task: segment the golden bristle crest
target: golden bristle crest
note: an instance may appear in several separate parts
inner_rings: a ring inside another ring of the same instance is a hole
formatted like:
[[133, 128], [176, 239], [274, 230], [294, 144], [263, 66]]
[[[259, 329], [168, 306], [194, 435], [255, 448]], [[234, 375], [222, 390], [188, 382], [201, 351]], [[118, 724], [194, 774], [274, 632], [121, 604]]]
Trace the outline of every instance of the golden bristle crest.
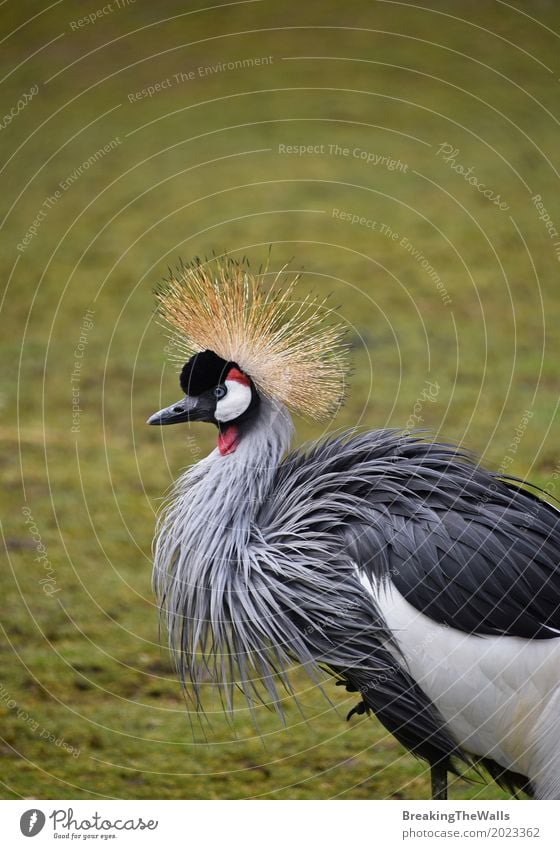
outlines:
[[282, 286], [277, 285], [284, 268], [275, 277], [271, 287], [265, 283], [266, 268], [257, 275], [251, 273], [248, 262], [226, 257], [203, 263], [197, 260], [173, 273], [156, 292], [159, 314], [172, 332], [173, 359], [183, 362], [196, 353], [209, 349], [225, 360], [236, 362], [251, 378], [260, 392], [285, 404], [301, 415], [321, 419], [333, 413], [343, 401], [348, 362], [343, 325], [329, 323], [333, 310], [325, 307], [326, 299], [309, 296], [299, 300], [294, 298], [294, 290], [300, 276], [296, 276]]

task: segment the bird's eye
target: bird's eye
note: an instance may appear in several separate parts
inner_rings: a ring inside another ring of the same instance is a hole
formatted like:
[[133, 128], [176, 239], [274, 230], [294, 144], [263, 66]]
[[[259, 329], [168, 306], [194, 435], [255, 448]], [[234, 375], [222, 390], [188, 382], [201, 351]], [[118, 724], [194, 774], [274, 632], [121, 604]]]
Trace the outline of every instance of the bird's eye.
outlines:
[[213, 394], [217, 399], [221, 399], [222, 398], [226, 395], [227, 391], [226, 387], [222, 385], [217, 385], [213, 390]]

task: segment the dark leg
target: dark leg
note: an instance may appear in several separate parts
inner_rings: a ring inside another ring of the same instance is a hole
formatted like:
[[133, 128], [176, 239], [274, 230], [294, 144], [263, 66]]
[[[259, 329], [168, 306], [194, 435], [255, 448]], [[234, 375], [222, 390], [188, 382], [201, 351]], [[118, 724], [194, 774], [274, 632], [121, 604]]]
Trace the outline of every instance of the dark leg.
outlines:
[[448, 797], [447, 792], [448, 788], [447, 779], [447, 771], [446, 767], [439, 764], [433, 764], [431, 767], [431, 778], [432, 800], [447, 800]]

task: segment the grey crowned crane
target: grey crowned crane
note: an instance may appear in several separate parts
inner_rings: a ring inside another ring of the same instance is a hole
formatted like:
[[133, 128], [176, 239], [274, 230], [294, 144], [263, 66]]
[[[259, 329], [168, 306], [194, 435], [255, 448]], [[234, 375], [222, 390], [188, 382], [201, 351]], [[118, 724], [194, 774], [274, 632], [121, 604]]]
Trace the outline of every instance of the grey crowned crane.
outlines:
[[428, 440], [420, 434], [390, 430], [340, 433], [288, 454], [294, 428], [288, 409], [319, 419], [328, 416], [342, 400], [346, 369], [341, 327], [332, 323], [322, 301], [294, 299], [294, 284], [265, 286], [264, 274], [252, 275], [247, 265], [229, 259], [185, 266], [158, 290], [159, 311], [171, 333], [182, 367], [180, 382], [184, 398], [150, 417], [149, 425], [207, 421], [217, 427], [217, 448], [179, 477], [161, 515], [155, 545], [154, 584], [181, 679], [200, 698], [202, 681], [211, 673], [229, 706], [236, 683], [251, 704], [257, 698], [279, 704], [278, 683], [289, 686], [288, 669], [296, 661], [313, 674], [325, 670], [361, 700], [351, 713], [373, 713], [401, 744], [431, 765], [433, 798], [447, 798], [447, 773], [467, 764], [480, 765], [513, 794], [520, 790], [538, 799], [560, 799], [560, 513], [519, 482], [481, 468], [460, 448]]

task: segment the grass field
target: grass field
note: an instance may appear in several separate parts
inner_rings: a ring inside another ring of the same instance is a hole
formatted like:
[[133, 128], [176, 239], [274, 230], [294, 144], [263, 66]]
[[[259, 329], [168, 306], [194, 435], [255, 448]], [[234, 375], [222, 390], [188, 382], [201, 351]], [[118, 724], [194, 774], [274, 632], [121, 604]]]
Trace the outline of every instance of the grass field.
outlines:
[[[558, 418], [560, 337], [559, 64], [560, 9], [551, 2], [433, 3], [428, 7], [389, 2], [303, 3], [258, 0], [219, 5], [173, 2], [43, 3], [9, 1], [0, 7], [2, 276], [1, 499], [3, 544], [0, 689], [2, 781], [5, 798], [425, 798], [429, 793], [428, 773], [372, 719], [343, 720], [355, 699], [327, 682], [324, 695], [299, 671], [293, 676], [305, 715], [286, 698], [286, 724], [261, 707], [253, 720], [241, 703], [229, 721], [215, 709], [202, 724], [187, 712], [160, 636], [150, 583], [152, 533], [160, 499], [178, 472], [211, 449], [213, 436], [200, 426], [154, 430], [143, 425], [149, 414], [178, 397], [177, 377], [164, 352], [166, 338], [153, 319], [153, 287], [179, 259], [226, 250], [260, 265], [272, 244], [272, 267], [304, 268], [301, 289], [328, 292], [351, 331], [354, 371], [348, 403], [328, 428], [420, 425], [472, 448], [495, 468], [530, 478], [560, 497]], [[496, 787], [457, 780], [452, 798], [504, 798]], [[298, 442], [322, 435], [322, 427], [298, 420]]]

